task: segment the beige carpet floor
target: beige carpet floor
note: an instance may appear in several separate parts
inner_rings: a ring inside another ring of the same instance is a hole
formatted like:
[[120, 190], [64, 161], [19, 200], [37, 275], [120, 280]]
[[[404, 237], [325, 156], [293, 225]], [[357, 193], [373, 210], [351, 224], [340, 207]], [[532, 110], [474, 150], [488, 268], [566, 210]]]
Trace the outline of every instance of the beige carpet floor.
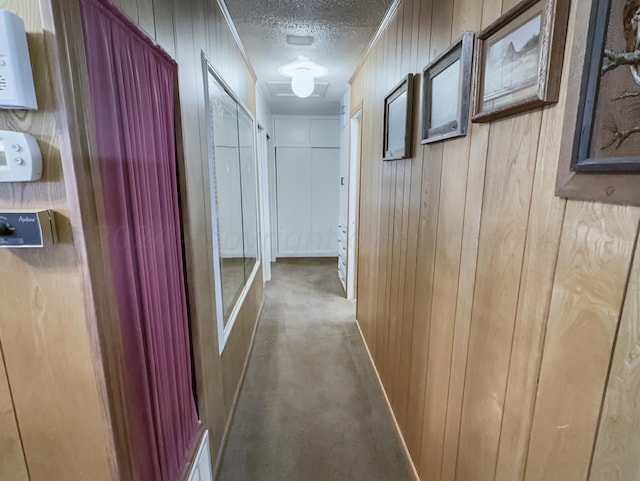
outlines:
[[224, 481], [409, 481], [410, 477], [387, 410], [354, 320], [355, 312], [354, 303], [346, 300], [337, 276], [336, 259], [284, 259], [273, 265], [272, 280], [266, 285], [264, 310], [257, 332], [254, 348], [230, 433], [218, 480]]

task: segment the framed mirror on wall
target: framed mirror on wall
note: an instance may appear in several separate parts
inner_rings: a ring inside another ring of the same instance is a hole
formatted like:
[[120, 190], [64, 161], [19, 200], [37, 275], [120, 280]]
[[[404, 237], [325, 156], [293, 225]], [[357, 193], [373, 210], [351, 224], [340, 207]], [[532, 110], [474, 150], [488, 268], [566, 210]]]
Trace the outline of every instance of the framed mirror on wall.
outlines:
[[259, 248], [256, 139], [255, 121], [247, 109], [222, 79], [203, 53], [202, 57], [206, 100], [210, 181], [215, 292], [219, 347], [219, 353], [223, 351], [241, 307], [259, 268], [260, 258]]

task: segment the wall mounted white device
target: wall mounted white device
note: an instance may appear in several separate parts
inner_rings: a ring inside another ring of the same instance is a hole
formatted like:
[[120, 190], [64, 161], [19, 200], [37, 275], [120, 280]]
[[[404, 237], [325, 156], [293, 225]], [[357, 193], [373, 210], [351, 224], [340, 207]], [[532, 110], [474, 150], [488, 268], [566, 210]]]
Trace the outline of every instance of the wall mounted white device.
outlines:
[[8, 211], [0, 211], [0, 248], [40, 248], [57, 243], [57, 237], [54, 213], [48, 210], [10, 210]]
[[40, 179], [42, 172], [42, 159], [39, 147], [35, 139], [30, 135], [22, 133], [9, 131], [0, 131], [0, 182], [26, 182]]
[[24, 22], [20, 17], [6, 10], [0, 10], [0, 108], [7, 109], [16, 109], [37, 110], [37, 102]]

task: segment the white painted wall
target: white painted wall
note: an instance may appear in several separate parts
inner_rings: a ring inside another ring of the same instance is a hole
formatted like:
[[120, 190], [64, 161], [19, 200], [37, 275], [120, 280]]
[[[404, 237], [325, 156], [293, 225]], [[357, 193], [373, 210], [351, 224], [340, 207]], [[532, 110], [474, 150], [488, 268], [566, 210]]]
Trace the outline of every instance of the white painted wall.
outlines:
[[348, 186], [349, 170], [349, 155], [350, 151], [349, 142], [349, 113], [350, 97], [348, 92], [343, 98], [342, 111], [340, 119], [340, 174], [341, 182], [340, 186], [339, 205], [339, 222], [343, 225], [347, 225], [348, 220], [349, 184]]
[[274, 116], [274, 136], [276, 155], [277, 253], [278, 257], [325, 256], [338, 256], [338, 228], [340, 184], [340, 119], [336, 117], [320, 117]]
[[273, 116], [268, 104], [267, 99], [269, 94], [264, 92], [266, 87], [263, 86], [263, 82], [258, 81], [256, 88], [256, 122], [267, 132], [268, 136], [273, 134]]
[[274, 232], [277, 228], [276, 221], [275, 186], [275, 155], [272, 144], [268, 141], [272, 137], [273, 127], [273, 117], [267, 101], [267, 95], [261, 82], [256, 84], [256, 119], [258, 127], [257, 151], [258, 155], [258, 174], [260, 205], [260, 239], [262, 247], [263, 263], [263, 282], [271, 280], [271, 263], [276, 261], [275, 238]]

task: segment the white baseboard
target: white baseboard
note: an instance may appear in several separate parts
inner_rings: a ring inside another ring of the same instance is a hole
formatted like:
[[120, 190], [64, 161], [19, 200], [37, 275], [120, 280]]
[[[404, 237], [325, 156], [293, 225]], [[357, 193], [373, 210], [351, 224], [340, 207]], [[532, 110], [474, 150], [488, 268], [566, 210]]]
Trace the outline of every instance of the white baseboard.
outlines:
[[277, 252], [277, 258], [304, 258], [327, 257], [338, 257], [339, 253], [336, 249], [336, 251], [323, 251], [291, 252]]

